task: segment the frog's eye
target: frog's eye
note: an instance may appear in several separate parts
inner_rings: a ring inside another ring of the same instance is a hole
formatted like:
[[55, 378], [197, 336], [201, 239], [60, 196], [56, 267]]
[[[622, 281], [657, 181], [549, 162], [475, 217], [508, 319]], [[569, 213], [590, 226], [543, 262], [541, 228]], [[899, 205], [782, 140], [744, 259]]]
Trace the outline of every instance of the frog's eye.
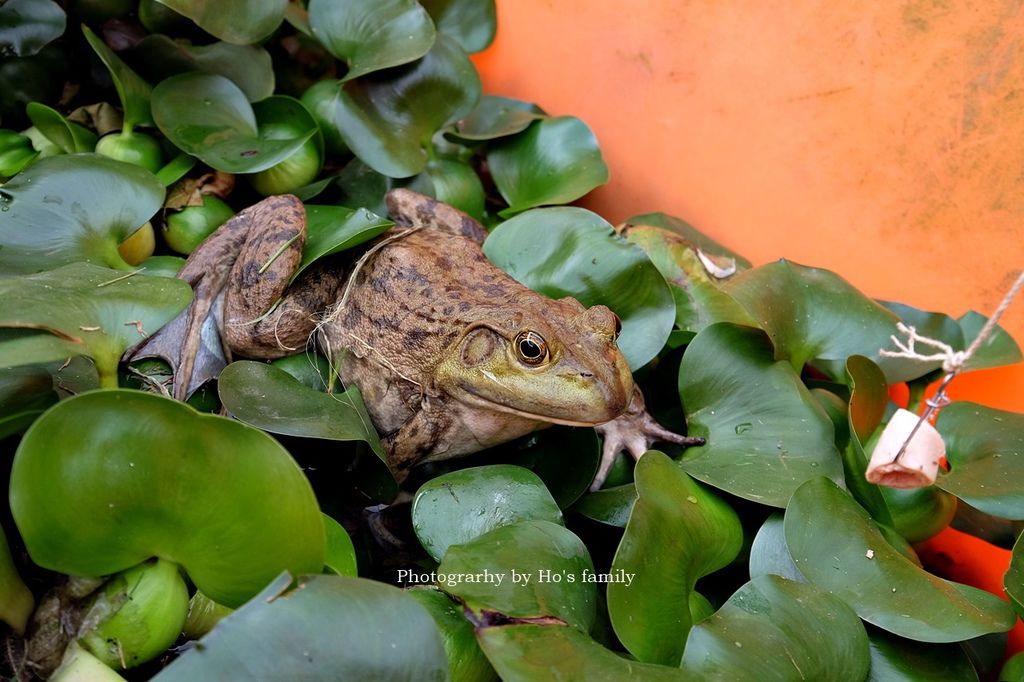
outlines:
[[523, 331], [516, 335], [513, 343], [516, 354], [519, 359], [526, 364], [535, 366], [544, 363], [548, 358], [548, 350], [546, 342], [542, 336], [532, 331]]

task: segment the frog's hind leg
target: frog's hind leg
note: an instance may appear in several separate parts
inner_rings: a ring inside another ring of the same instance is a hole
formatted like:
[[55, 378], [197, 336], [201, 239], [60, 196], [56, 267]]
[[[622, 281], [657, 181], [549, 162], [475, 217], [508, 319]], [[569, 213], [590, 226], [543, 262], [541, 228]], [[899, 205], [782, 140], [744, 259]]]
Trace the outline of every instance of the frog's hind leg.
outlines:
[[[294, 342], [294, 333], [282, 333], [282, 318], [295, 318], [294, 309], [307, 302], [308, 295], [286, 296], [270, 314], [265, 314], [285, 290], [300, 260], [305, 240], [305, 209], [295, 196], [283, 195], [268, 198], [242, 211], [219, 228], [192, 253], [178, 276], [194, 287], [193, 301], [183, 313], [139, 346], [128, 351], [124, 358], [161, 357], [170, 364], [175, 376], [174, 396], [182, 400], [206, 381], [217, 376], [228, 360], [232, 350], [258, 357], [271, 357], [269, 351], [257, 352], [259, 348], [278, 347], [275, 357], [288, 354], [287, 345]], [[266, 341], [275, 331], [280, 335], [281, 343]], [[308, 277], [322, 277], [321, 271], [310, 272]], [[262, 335], [263, 345], [252, 339]], [[315, 322], [310, 322], [306, 334], [311, 332]]]

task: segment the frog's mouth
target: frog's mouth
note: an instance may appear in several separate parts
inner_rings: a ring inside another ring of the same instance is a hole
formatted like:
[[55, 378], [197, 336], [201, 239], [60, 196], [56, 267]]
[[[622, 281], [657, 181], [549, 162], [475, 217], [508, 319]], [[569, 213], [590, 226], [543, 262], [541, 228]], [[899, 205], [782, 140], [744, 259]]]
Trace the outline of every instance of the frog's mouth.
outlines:
[[[611, 414], [599, 419], [572, 419], [551, 414], [553, 410], [541, 412], [535, 412], [511, 406], [488, 397], [473, 386], [461, 386], [462, 391], [465, 394], [462, 399], [473, 404], [477, 407], [513, 415], [539, 422], [576, 427], [591, 427], [606, 423], [616, 418], [622, 414]], [[487, 374], [485, 369], [483, 374]]]

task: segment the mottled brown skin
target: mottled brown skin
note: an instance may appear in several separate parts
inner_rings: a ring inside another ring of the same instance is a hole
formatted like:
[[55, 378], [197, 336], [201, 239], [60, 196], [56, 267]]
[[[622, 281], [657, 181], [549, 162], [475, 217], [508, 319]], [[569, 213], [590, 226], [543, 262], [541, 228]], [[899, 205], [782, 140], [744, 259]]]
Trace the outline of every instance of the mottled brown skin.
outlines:
[[[197, 296], [190, 309], [134, 355], [163, 355], [177, 367], [177, 377], [192, 377], [175, 386], [180, 398], [220, 370], [210, 330], [199, 333], [205, 319], [213, 319], [227, 352], [255, 358], [279, 357], [300, 351], [312, 335], [340, 370], [344, 383], [358, 385], [394, 470], [400, 477], [418, 463], [473, 453], [554, 423], [597, 426], [605, 437], [605, 455], [595, 484], [600, 486], [616, 453], [625, 448], [637, 457], [656, 440], [695, 443], [659, 427], [644, 410], [643, 399], [616, 344], [619, 320], [606, 306], [586, 308], [570, 297], [555, 301], [526, 288], [487, 261], [480, 247], [486, 234], [476, 221], [455, 209], [408, 190], [393, 190], [387, 197], [388, 212], [397, 224], [352, 267], [329, 263], [307, 270], [291, 287], [288, 282], [299, 264], [305, 239], [305, 214], [301, 202], [292, 196], [271, 197], [240, 213], [204, 242], [189, 259], [180, 276], [192, 284]], [[544, 345], [542, 357], [525, 356], [521, 343], [527, 337], [529, 353]]]

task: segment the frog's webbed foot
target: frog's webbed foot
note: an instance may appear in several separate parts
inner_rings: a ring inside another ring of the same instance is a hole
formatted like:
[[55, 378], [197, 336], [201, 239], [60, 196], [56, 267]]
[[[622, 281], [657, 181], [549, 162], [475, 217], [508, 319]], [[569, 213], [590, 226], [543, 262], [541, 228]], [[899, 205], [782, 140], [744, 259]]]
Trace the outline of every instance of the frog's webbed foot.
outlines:
[[705, 443], [705, 438], [682, 436], [666, 429], [656, 422], [646, 410], [642, 393], [636, 387], [629, 409], [618, 418], [595, 427], [603, 439], [602, 457], [598, 471], [590, 489], [594, 491], [599, 490], [605, 481], [618, 453], [624, 450], [635, 459], [639, 459], [655, 442], [668, 442], [688, 446], [699, 446]]

